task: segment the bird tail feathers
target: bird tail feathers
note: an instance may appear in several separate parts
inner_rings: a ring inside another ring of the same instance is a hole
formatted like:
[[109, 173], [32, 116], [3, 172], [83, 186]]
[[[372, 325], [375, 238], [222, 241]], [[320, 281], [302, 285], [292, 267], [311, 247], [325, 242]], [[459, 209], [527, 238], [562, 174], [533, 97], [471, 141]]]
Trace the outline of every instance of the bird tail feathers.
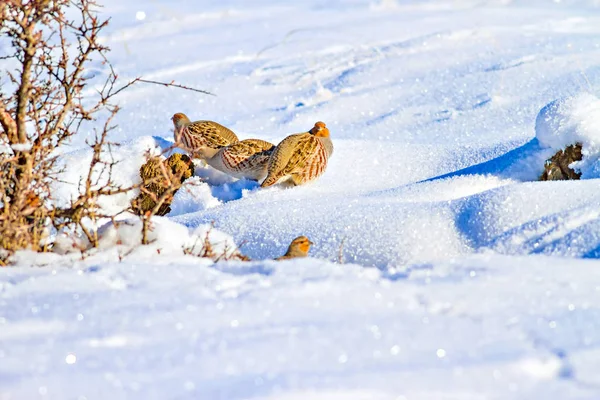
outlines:
[[269, 187], [277, 183], [278, 178], [274, 176], [267, 176], [267, 177], [261, 184], [261, 188], [264, 188]]

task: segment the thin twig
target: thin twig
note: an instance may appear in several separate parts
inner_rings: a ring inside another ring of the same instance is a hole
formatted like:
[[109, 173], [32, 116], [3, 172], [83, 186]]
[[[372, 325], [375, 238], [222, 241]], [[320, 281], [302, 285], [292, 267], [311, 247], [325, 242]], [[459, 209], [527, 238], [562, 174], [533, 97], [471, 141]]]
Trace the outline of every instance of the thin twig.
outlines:
[[347, 237], [345, 236], [342, 240], [339, 247], [338, 252], [338, 262], [339, 264], [343, 264], [344, 263], [344, 259], [343, 250], [345, 241]]
[[136, 78], [130, 83], [140, 82], [152, 84], [161, 85], [167, 87], [174, 87], [192, 91], [201, 93], [213, 96], [217, 96], [216, 95], [212, 93], [207, 91], [189, 87], [187, 86], [174, 83], [174, 81], [168, 82], [161, 82], [152, 80], [148, 80], [140, 78]]

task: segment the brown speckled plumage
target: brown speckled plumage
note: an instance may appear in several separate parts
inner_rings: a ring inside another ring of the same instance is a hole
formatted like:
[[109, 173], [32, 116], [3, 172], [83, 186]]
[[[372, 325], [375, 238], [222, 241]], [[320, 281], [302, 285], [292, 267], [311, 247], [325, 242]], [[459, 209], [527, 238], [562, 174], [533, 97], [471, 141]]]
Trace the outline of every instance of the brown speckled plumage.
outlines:
[[236, 178], [244, 178], [258, 181], [264, 178], [267, 173], [267, 167], [270, 156], [275, 146], [268, 142], [257, 139], [246, 139], [222, 148], [212, 157], [206, 159], [207, 163], [213, 167]]
[[333, 151], [333, 145], [329, 136], [329, 131], [323, 122], [317, 122], [313, 128], [308, 132], [291, 135], [285, 138], [275, 149], [270, 158], [267, 169], [268, 173], [266, 178], [261, 185], [261, 187], [268, 187], [278, 183], [290, 183], [293, 185], [300, 185], [311, 181], [322, 175], [326, 168], [328, 160]]
[[232, 144], [238, 142], [239, 140], [235, 133], [229, 129], [213, 121], [199, 121], [191, 122], [185, 114], [181, 113], [176, 113], [172, 118], [174, 125], [174, 135], [176, 144], [182, 147], [191, 153], [195, 157], [203, 159], [206, 157], [206, 152], [210, 152]]
[[282, 256], [275, 259], [277, 260], [283, 260], [302, 257], [307, 257], [310, 247], [313, 243], [305, 236], [299, 236], [292, 241], [288, 248], [287, 252]]

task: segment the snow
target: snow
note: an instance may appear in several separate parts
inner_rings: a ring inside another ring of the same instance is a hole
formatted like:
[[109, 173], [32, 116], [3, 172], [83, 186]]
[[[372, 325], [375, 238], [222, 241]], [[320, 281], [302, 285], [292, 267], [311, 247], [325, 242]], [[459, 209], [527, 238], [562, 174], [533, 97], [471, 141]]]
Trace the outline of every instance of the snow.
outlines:
[[214, 228], [207, 224], [191, 229], [161, 217], [156, 217], [151, 220], [147, 236], [148, 245], [140, 247], [139, 244], [142, 240], [142, 221], [138, 218], [121, 219], [115, 222], [109, 222], [98, 228], [98, 250], [92, 249], [87, 238], [81, 238], [73, 243], [73, 237], [60, 234], [55, 253], [65, 254], [87, 250], [85, 255], [97, 259], [113, 256], [116, 249], [118, 260], [135, 253], [146, 256], [150, 259], [157, 255], [179, 255], [186, 253], [196, 257], [205, 253], [206, 247], [210, 243], [211, 258], [216, 261], [222, 258], [227, 259], [237, 253], [238, 249], [231, 236]]
[[[85, 252], [87, 241], [59, 238], [60, 251], [54, 254], [17, 253], [16, 266], [0, 269], [0, 399], [304, 399], [599, 399], [600, 219], [599, 163], [600, 153], [599, 46], [600, 12], [594, 0], [439, 1], [311, 0], [284, 4], [273, 0], [129, 1], [105, 0], [104, 14], [113, 18], [104, 39], [121, 79], [137, 77], [181, 83], [215, 93], [211, 96], [142, 83], [119, 95], [121, 110], [111, 140], [122, 142], [106, 158], [117, 162], [114, 178], [122, 185], [135, 184], [147, 153], [158, 155], [173, 145], [171, 115], [182, 111], [193, 119], [213, 119], [231, 128], [242, 138], [258, 138], [276, 143], [288, 134], [305, 131], [320, 119], [328, 125], [336, 149], [325, 174], [314, 183], [299, 188], [260, 190], [255, 182], [232, 179], [197, 162], [194, 175], [175, 196], [169, 216], [154, 219], [149, 246], [140, 246], [140, 220], [125, 214], [118, 226], [109, 223], [100, 229], [101, 249]], [[68, 202], [76, 195], [92, 153], [85, 143], [95, 132], [83, 132], [59, 158], [64, 172], [52, 191], [57, 202]], [[537, 182], [547, 158], [574, 141], [583, 143], [583, 160], [573, 165], [583, 173], [581, 181]], [[314, 243], [308, 259], [273, 262], [297, 235], [307, 235]], [[137, 193], [100, 200], [105, 211], [122, 211]], [[218, 261], [200, 258], [207, 235]], [[223, 261], [238, 249], [254, 261]], [[93, 65], [101, 78], [105, 65]]]
[[172, 255], [167, 263], [150, 263], [135, 256], [124, 262], [78, 262], [67, 268], [57, 265], [27, 270], [8, 269], [4, 276], [3, 296], [12, 306], [4, 313], [0, 335], [3, 345], [2, 390], [13, 398], [37, 398], [40, 389], [50, 398], [80, 397], [245, 399], [344, 398], [370, 399], [425, 398], [535, 398], [596, 398], [598, 385], [596, 348], [598, 339], [598, 268], [594, 261], [558, 259], [543, 256], [513, 257], [482, 255], [431, 264], [419, 264], [388, 274], [355, 265], [337, 265], [315, 260], [311, 261], [199, 264], [198, 259]]
[[582, 144], [582, 150], [583, 160], [573, 163], [572, 168], [581, 172], [584, 179], [599, 177], [600, 168], [597, 164], [600, 157], [600, 99], [590, 93], [583, 93], [576, 96], [564, 98], [552, 102], [541, 110], [536, 120], [536, 137], [543, 146], [549, 147], [556, 151], [576, 143]]
[[214, 197], [211, 191], [211, 187], [197, 176], [193, 176], [185, 181], [181, 188], [176, 193], [174, 197], [169, 215], [173, 216], [202, 211], [206, 209], [218, 206], [223, 203], [216, 197]]
[[543, 108], [538, 115], [536, 121], [536, 136], [539, 142], [545, 146], [551, 147], [555, 150], [563, 149], [567, 146], [576, 143], [580, 143], [586, 147], [597, 147], [600, 140], [600, 127], [597, 125], [600, 120], [600, 100], [595, 96], [588, 93], [583, 93], [576, 96], [560, 99], [552, 102]]
[[17, 151], [30, 151], [33, 145], [32, 143], [25, 143], [23, 144], [15, 144], [11, 145], [12, 150]]

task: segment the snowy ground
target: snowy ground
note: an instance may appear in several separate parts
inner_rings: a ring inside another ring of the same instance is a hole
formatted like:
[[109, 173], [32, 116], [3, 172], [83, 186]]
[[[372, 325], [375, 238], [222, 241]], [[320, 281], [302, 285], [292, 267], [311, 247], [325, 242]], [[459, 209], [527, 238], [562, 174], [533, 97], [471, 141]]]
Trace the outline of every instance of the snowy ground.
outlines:
[[[212, 119], [227, 125], [240, 135], [277, 142], [288, 134], [308, 130], [318, 119], [330, 126], [335, 150], [326, 174], [315, 183], [301, 188], [257, 190], [253, 182], [233, 182], [203, 169], [197, 173], [210, 179], [179, 193], [165, 224], [175, 234], [149, 247], [125, 252], [113, 249], [90, 257], [19, 255], [19, 266], [0, 270], [0, 399], [342, 399], [346, 400], [453, 399], [600, 399], [600, 189], [600, 106], [600, 8], [595, 0], [366, 1], [353, 0], [277, 2], [273, 0], [106, 1], [105, 13], [114, 17], [105, 41], [113, 48], [112, 59], [121, 77], [172, 80], [214, 92], [217, 97], [147, 85], [123, 93], [115, 140], [123, 141], [119, 179], [126, 183], [134, 180], [145, 150], [167, 148], [172, 138], [170, 115], [182, 111], [193, 119]], [[211, 220], [256, 261], [279, 256], [293, 237], [304, 234], [316, 243], [308, 260], [279, 263], [269, 261], [212, 263], [177, 251]], [[543, 161], [567, 140], [584, 140], [583, 179], [576, 182], [534, 182], [543, 170]], [[83, 134], [65, 155], [66, 181], [76, 183], [87, 159]], [[56, 187], [58, 200], [67, 200], [76, 185]], [[104, 205], [117, 209], [128, 201], [121, 197]], [[540, 109], [555, 100], [574, 95], [539, 114]], [[345, 265], [335, 264], [342, 241]]]

